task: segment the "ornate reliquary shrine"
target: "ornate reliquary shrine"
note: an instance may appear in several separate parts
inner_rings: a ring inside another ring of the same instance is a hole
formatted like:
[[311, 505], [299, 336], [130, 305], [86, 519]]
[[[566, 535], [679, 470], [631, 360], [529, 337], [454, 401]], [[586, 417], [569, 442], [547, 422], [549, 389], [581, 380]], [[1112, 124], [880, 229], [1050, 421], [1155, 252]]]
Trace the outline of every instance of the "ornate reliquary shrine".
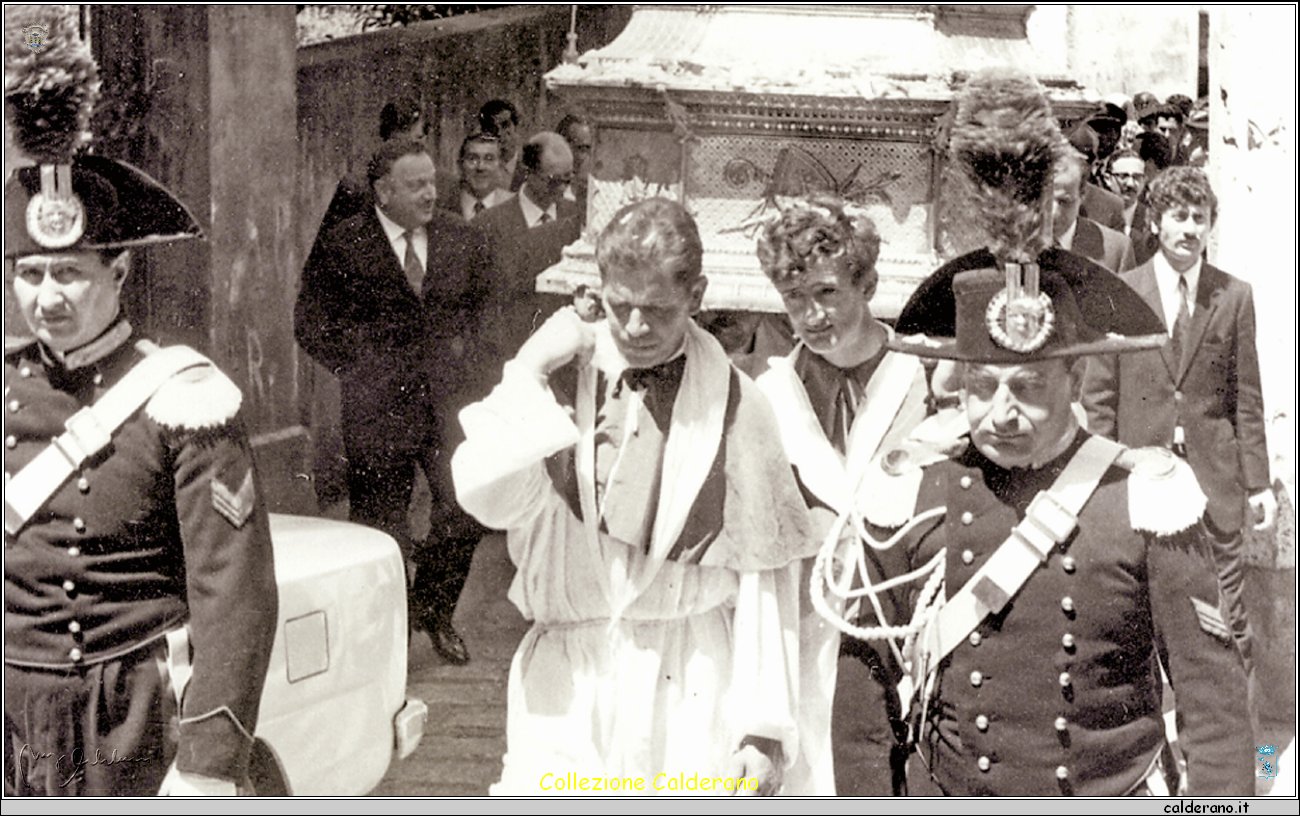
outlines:
[[567, 248], [560, 263], [538, 276], [539, 291], [567, 293], [580, 284], [599, 284], [593, 243], [615, 211], [638, 198], [661, 195], [683, 201], [697, 220], [705, 248], [704, 269], [710, 280], [704, 308], [781, 312], [781, 300], [760, 269], [754, 250], [757, 225], [788, 197], [823, 191], [835, 192], [869, 211], [883, 239], [873, 313], [895, 317], [913, 288], [944, 259], [973, 247], [975, 241], [961, 232], [961, 215], [943, 208], [944, 120], [955, 90], [970, 72], [989, 65], [1013, 65], [1033, 72], [1045, 86], [1059, 118], [1069, 121], [1092, 109], [1078, 84], [1049, 69], [1031, 47], [1025, 29], [1032, 6], [757, 6], [638, 5], [626, 29], [614, 42], [547, 73], [547, 83], [569, 107], [587, 112], [597, 130], [587, 202], [588, 225], [580, 240]]

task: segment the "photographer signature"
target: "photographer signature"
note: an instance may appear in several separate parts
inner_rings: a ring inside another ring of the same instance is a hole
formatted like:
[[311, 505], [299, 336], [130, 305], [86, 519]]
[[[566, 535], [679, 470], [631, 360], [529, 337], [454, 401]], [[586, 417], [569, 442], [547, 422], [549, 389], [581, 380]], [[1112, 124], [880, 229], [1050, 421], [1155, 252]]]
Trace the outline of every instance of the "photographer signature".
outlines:
[[91, 756], [79, 748], [64, 754], [57, 754], [36, 749], [29, 744], [23, 744], [18, 755], [19, 764], [25, 758], [34, 764], [44, 761], [53, 760], [61, 789], [74, 782], [85, 778], [85, 769], [90, 766], [104, 765], [108, 766], [129, 762], [146, 762], [161, 759], [161, 754], [149, 754], [137, 756], [119, 754], [115, 747], [107, 755], [97, 747]]

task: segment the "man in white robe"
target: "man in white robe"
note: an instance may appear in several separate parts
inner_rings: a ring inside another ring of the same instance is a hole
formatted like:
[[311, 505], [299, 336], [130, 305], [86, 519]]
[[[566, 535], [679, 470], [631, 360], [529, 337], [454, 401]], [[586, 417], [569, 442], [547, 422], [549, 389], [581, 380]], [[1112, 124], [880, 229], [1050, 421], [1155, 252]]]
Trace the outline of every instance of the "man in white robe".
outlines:
[[534, 624], [516, 652], [509, 681], [507, 737], [503, 774], [492, 794], [582, 793], [568, 786], [569, 777], [632, 780], [633, 786], [605, 784], [596, 793], [776, 793], [784, 770], [797, 755], [797, 562], [815, 549], [807, 512], [780, 445], [774, 417], [754, 385], [731, 366], [720, 345], [691, 321], [705, 292], [699, 231], [680, 204], [651, 198], [616, 213], [598, 244], [606, 321], [586, 324], [569, 308], [556, 313], [505, 366], [501, 382], [489, 397], [461, 412], [467, 439], [452, 459], [458, 498], [467, 510], [492, 528], [506, 529], [510, 556], [518, 568], [509, 597]]
[[[858, 544], [855, 524], [836, 521], [859, 516], [864, 502], [888, 500], [860, 490], [863, 473], [878, 451], [892, 449], [926, 417], [925, 373], [917, 358], [886, 350], [890, 329], [874, 319], [868, 306], [878, 281], [875, 264], [881, 242], [870, 219], [834, 198], [791, 202], [760, 234], [757, 253], [764, 270], [779, 291], [799, 342], [788, 356], [770, 358], [767, 369], [756, 380], [777, 413], [784, 445], [807, 499], [817, 532], [823, 537], [838, 529], [832, 562], [841, 593], [861, 584], [861, 569], [877, 583], [891, 571], [891, 555]], [[800, 754], [786, 779], [786, 793], [812, 795], [888, 795], [901, 792], [904, 760], [891, 723], [902, 720], [895, 687], [900, 673], [887, 644], [842, 640], [840, 631], [816, 612], [807, 591], [813, 560], [804, 562], [801, 610]], [[885, 622], [868, 602], [848, 617], [861, 617], [873, 625], [895, 623], [896, 609], [883, 609]], [[829, 601], [837, 616], [844, 615], [844, 598], [832, 592]]]

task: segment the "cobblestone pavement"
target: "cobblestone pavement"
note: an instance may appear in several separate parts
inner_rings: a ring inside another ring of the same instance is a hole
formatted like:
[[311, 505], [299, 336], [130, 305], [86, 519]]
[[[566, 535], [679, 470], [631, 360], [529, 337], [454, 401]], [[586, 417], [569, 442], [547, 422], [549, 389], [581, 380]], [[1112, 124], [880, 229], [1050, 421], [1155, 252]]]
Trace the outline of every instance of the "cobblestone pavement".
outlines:
[[422, 698], [430, 708], [423, 739], [415, 752], [404, 761], [394, 761], [384, 779], [371, 794], [382, 796], [485, 796], [489, 785], [499, 778], [505, 745], [506, 691], [510, 661], [527, 625], [505, 595], [514, 571], [506, 553], [504, 535], [488, 535], [479, 545], [453, 623], [466, 642], [472, 659], [467, 666], [449, 666], [433, 651], [427, 635], [416, 632], [408, 654], [408, 696]]

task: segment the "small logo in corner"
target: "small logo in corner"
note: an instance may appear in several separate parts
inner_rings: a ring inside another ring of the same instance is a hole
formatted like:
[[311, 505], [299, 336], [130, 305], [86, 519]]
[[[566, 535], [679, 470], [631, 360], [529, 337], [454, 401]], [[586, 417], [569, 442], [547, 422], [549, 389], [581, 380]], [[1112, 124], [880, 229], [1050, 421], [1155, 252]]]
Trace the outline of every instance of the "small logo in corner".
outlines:
[[27, 47], [34, 51], [40, 52], [47, 44], [47, 39], [49, 35], [49, 26], [46, 24], [32, 24], [22, 28]]
[[1257, 778], [1266, 779], [1274, 779], [1278, 776], [1277, 756], [1277, 745], [1261, 745], [1256, 747], [1256, 761], [1258, 766]]

